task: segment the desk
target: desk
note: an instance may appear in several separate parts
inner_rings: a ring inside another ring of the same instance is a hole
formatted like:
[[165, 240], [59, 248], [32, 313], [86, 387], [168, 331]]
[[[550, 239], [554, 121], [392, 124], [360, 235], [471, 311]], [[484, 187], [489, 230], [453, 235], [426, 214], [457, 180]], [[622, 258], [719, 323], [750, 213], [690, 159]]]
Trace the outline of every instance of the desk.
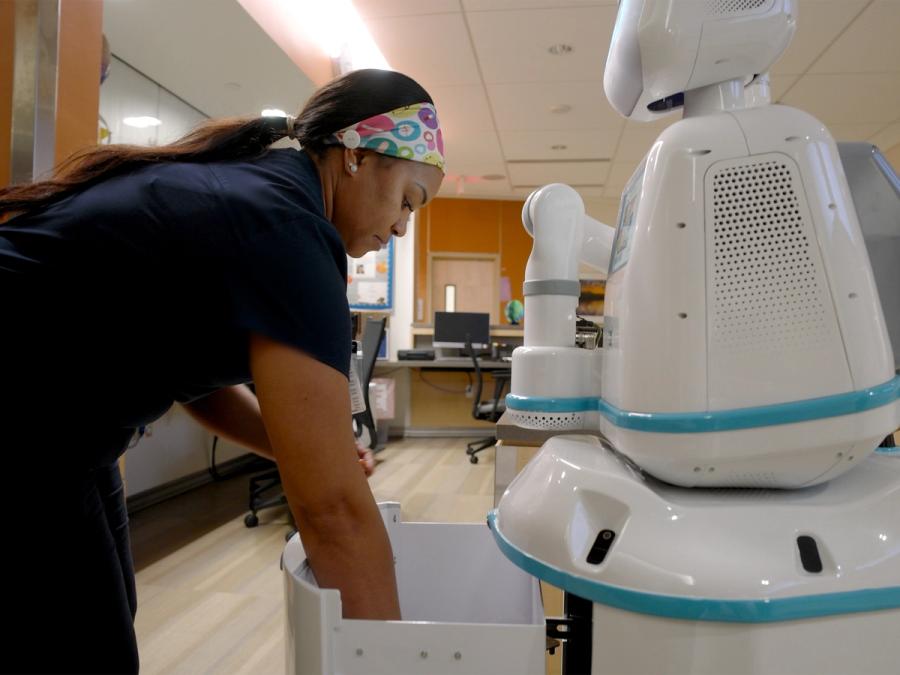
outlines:
[[[474, 366], [470, 358], [453, 358], [449, 359], [419, 360], [376, 360], [375, 372], [398, 368], [418, 368], [440, 370], [451, 370], [470, 371], [474, 370]], [[481, 360], [478, 365], [484, 370], [488, 371], [511, 368], [511, 360]]]
[[[494, 428], [492, 423], [475, 420], [472, 416], [473, 399], [466, 393], [471, 383], [471, 373], [475, 370], [471, 359], [402, 360], [377, 360], [375, 366], [375, 377], [390, 377], [395, 383], [395, 414], [392, 424], [391, 435], [415, 436], [466, 437], [471, 438], [485, 436]], [[505, 371], [508, 379], [511, 362], [503, 360], [480, 360], [479, 364], [485, 375], [485, 399], [491, 391], [491, 378]]]

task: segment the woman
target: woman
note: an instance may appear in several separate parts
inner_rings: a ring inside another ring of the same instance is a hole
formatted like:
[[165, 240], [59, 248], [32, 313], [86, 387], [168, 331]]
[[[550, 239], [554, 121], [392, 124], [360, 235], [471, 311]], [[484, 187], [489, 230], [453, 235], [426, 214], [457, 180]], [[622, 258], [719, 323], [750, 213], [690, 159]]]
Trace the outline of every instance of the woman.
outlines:
[[[341, 589], [345, 617], [380, 619], [400, 618], [390, 545], [358, 459], [351, 431], [349, 388], [350, 324], [346, 296], [346, 254], [358, 257], [405, 233], [408, 215], [435, 196], [443, 176], [443, 143], [431, 97], [412, 79], [391, 71], [365, 70], [347, 74], [317, 91], [297, 117], [213, 120], [172, 145], [156, 148], [102, 146], [74, 156], [48, 181], [0, 189], [0, 214], [14, 214], [0, 229], [0, 352], [4, 360], [0, 401], [0, 445], [7, 463], [8, 550], [3, 563], [12, 628], [4, 632], [0, 666], [3, 670], [134, 672], [139, 668], [133, 626], [135, 596], [121, 485], [115, 465], [136, 428], [160, 417], [176, 400], [213, 430], [277, 461], [289, 503], [320, 586]], [[297, 139], [304, 150], [268, 148], [285, 135]], [[253, 379], [259, 402], [240, 384]]]

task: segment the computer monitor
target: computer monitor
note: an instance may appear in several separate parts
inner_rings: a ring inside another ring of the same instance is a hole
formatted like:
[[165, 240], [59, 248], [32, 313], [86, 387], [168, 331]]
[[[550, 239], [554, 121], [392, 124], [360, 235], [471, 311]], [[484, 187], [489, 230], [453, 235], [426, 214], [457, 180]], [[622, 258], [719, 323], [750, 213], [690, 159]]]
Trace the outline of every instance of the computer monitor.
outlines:
[[471, 344], [473, 348], [488, 349], [490, 341], [490, 315], [486, 313], [456, 312], [439, 312], [434, 313], [434, 327], [433, 346], [440, 348], [465, 348], [467, 339]]

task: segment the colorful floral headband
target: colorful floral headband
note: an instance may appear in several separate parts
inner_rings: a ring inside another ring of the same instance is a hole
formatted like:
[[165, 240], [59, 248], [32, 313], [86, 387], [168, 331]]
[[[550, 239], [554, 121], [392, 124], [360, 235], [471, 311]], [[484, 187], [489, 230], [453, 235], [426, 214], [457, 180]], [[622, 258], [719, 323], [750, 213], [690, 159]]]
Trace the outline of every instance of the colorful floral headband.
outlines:
[[349, 149], [360, 148], [399, 158], [422, 162], [435, 166], [444, 172], [445, 166], [443, 138], [434, 106], [429, 103], [417, 103], [374, 116], [334, 133], [335, 142]]

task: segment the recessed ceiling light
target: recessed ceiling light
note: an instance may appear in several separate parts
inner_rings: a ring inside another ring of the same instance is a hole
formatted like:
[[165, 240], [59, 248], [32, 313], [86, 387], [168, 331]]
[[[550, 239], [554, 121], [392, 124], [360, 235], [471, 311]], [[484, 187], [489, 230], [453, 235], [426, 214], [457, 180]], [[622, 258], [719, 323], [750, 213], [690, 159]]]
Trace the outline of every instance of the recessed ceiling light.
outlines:
[[147, 128], [161, 125], [162, 123], [160, 119], [150, 116], [138, 116], [134, 117], [127, 117], [122, 120], [125, 125], [137, 128]]
[[550, 107], [550, 112], [560, 114], [567, 113], [572, 110], [572, 106], [567, 104], [556, 104]]
[[566, 150], [568, 146], [564, 144], [553, 144], [555, 145], [551, 145], [551, 149], [554, 150]]
[[280, 109], [269, 108], [261, 110], [261, 115], [265, 117], [273, 116], [282, 117], [287, 117], [287, 113]]
[[565, 55], [570, 54], [573, 50], [573, 46], [563, 43], [559, 43], [553, 45], [548, 48], [549, 53], [553, 55]]
[[503, 180], [507, 177], [503, 174], [486, 174], [481, 176], [482, 180], [492, 181]]

